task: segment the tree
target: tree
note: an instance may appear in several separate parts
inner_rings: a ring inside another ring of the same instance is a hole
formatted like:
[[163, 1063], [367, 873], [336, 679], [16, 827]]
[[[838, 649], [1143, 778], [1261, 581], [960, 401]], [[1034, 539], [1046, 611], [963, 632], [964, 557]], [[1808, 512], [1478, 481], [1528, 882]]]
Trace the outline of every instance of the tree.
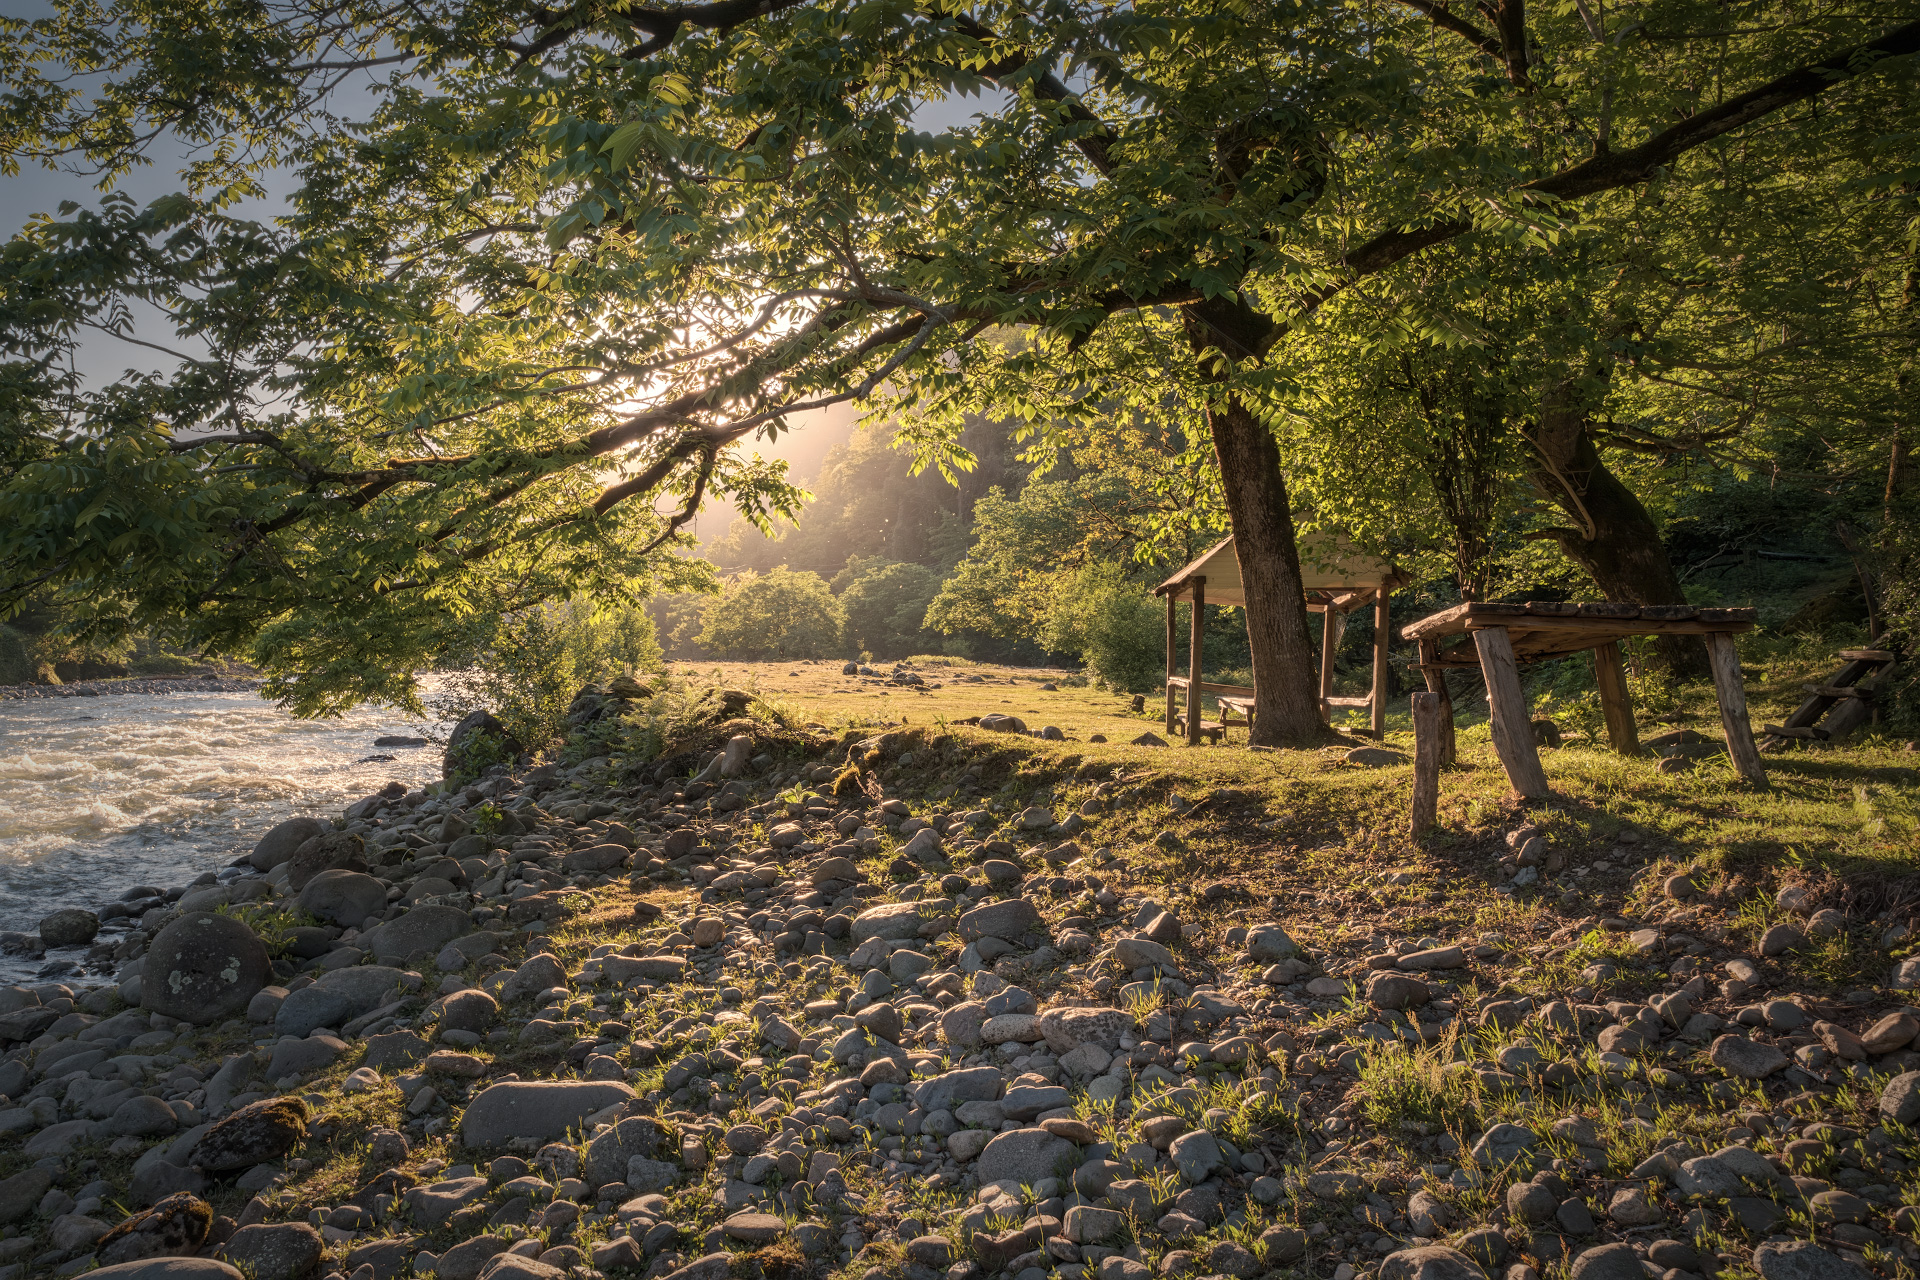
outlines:
[[790, 571], [783, 566], [764, 574], [742, 573], [704, 610], [700, 643], [717, 656], [740, 660], [780, 660], [828, 656], [838, 648], [844, 619], [824, 580], [814, 573]]
[[[1690, 180], [1687, 159], [1716, 140], [1818, 99], [1828, 120], [1884, 98], [1908, 109], [1920, 23], [1900, 6], [1848, 4], [1761, 22], [1758, 2], [1565, 8], [1503, 3], [1488, 27], [1429, 3], [1318, 7], [1258, 3], [1227, 15], [1188, 0], [1125, 6], [726, 0], [672, 9], [585, 2], [563, 11], [511, 0], [413, 7], [59, 1], [53, 17], [9, 26], [7, 157], [58, 158], [111, 175], [167, 133], [209, 144], [184, 196], [139, 209], [112, 199], [29, 227], [0, 261], [0, 345], [26, 368], [65, 368], [77, 333], [123, 325], [130, 298], [156, 305], [176, 327], [176, 367], [99, 391], [70, 380], [49, 391], [63, 425], [55, 460], [17, 466], [0, 490], [0, 565], [15, 592], [50, 583], [100, 601], [95, 630], [166, 625], [196, 645], [248, 652], [277, 674], [272, 687], [298, 709], [414, 697], [409, 675], [457, 630], [448, 620], [584, 591], [635, 598], [690, 578], [666, 553], [709, 493], [740, 504], [754, 521], [794, 515], [798, 494], [730, 445], [844, 399], [948, 402], [987, 367], [1016, 364], [1050, 396], [1097, 366], [1133, 372], [1136, 391], [1210, 438], [1249, 591], [1258, 739], [1309, 742], [1320, 730], [1289, 494], [1272, 429], [1289, 391], [1286, 362], [1319, 310], [1356, 284], [1449, 241], [1550, 251], [1611, 191]], [[262, 228], [228, 212], [266, 162], [299, 167], [303, 185], [285, 225]], [[971, 126], [931, 140], [909, 126], [923, 100], [993, 83], [1006, 103]], [[336, 128], [326, 94], [346, 73], [383, 69], [379, 105], [351, 130]], [[991, 325], [1031, 326], [1030, 350], [1017, 356], [973, 340]], [[1157, 374], [1181, 385], [1179, 405], [1140, 390]]]
[[900, 563], [867, 564], [840, 594], [839, 601], [844, 617], [844, 647], [852, 653], [869, 652], [882, 659], [899, 659], [929, 649], [925, 625], [928, 608], [941, 586], [939, 575], [920, 565]]

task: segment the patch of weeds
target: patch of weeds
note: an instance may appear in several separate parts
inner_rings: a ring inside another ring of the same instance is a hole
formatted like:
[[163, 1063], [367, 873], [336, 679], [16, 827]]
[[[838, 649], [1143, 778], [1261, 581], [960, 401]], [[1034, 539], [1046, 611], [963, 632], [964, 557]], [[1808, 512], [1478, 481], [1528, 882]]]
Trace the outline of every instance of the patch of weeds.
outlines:
[[1363, 1112], [1371, 1126], [1392, 1135], [1402, 1132], [1403, 1121], [1449, 1130], [1467, 1125], [1476, 1110], [1467, 1072], [1449, 1071], [1442, 1055], [1431, 1049], [1410, 1050], [1397, 1045], [1382, 1045], [1364, 1052], [1359, 1067]]

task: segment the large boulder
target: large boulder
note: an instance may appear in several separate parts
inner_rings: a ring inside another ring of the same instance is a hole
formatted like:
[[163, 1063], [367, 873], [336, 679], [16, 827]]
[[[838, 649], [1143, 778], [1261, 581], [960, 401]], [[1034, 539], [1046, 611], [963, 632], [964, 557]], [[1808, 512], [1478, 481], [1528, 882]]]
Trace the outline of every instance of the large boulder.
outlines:
[[210, 1205], [192, 1193], [183, 1191], [166, 1196], [144, 1211], [128, 1217], [96, 1240], [96, 1258], [111, 1269], [116, 1264], [133, 1263], [144, 1259], [190, 1254], [204, 1242], [212, 1225], [214, 1215]]
[[340, 1031], [346, 1022], [399, 998], [402, 980], [408, 977], [401, 970], [385, 966], [367, 965], [339, 969], [323, 974], [311, 985], [288, 995], [275, 1015], [274, 1026], [277, 1034], [304, 1037], [316, 1028], [328, 1026]]
[[1486, 1272], [1468, 1256], [1444, 1244], [1397, 1250], [1383, 1259], [1378, 1273], [1381, 1280], [1485, 1280]]
[[193, 1165], [207, 1172], [217, 1174], [250, 1168], [254, 1165], [280, 1159], [305, 1137], [310, 1110], [304, 1099], [294, 1096], [283, 1096], [252, 1103], [210, 1127], [195, 1144], [190, 1158]]
[[248, 858], [252, 866], [259, 871], [270, 871], [289, 859], [302, 844], [331, 830], [330, 824], [313, 817], [295, 817], [279, 823], [260, 838]]
[[472, 931], [475, 925], [467, 912], [443, 905], [415, 906], [398, 918], [380, 925], [364, 934], [359, 944], [381, 961], [400, 961], [420, 950], [436, 953], [448, 943]]
[[234, 918], [210, 913], [191, 913], [159, 930], [142, 961], [141, 1006], [149, 1011], [199, 1025], [209, 1025], [243, 1015], [254, 995], [269, 983], [272, 976], [271, 959], [265, 946], [247, 925]]
[[959, 933], [965, 941], [972, 942], [988, 937], [1018, 943], [1027, 933], [1045, 931], [1041, 915], [1031, 902], [1024, 898], [1012, 898], [979, 906], [961, 916], [958, 922]]
[[589, 1116], [634, 1097], [633, 1089], [624, 1083], [612, 1081], [517, 1081], [492, 1084], [475, 1096], [465, 1111], [460, 1130], [465, 1145], [475, 1148], [499, 1147], [517, 1138], [542, 1143], [563, 1138]]
[[305, 841], [286, 862], [289, 887], [296, 892], [302, 891], [311, 880], [323, 872], [331, 870], [368, 871], [363, 839], [356, 833], [330, 831]]
[[90, 1280], [245, 1280], [243, 1273], [228, 1263], [208, 1258], [170, 1256], [131, 1261], [103, 1267], [86, 1273]]
[[296, 903], [300, 909], [314, 916], [345, 928], [358, 928], [368, 917], [383, 913], [387, 904], [387, 886], [371, 875], [352, 870], [328, 870], [315, 875], [300, 892]]
[[477, 774], [490, 764], [510, 762], [526, 750], [523, 745], [511, 737], [502, 723], [486, 710], [477, 710], [464, 717], [450, 733], [443, 757], [443, 777], [451, 778], [458, 774]]

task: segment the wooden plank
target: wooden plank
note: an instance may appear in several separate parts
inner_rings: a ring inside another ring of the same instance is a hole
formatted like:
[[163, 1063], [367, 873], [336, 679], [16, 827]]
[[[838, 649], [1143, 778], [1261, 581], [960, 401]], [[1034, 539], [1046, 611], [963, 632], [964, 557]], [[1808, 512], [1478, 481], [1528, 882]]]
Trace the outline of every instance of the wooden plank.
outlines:
[[1421, 660], [1419, 667], [1423, 674], [1429, 692], [1441, 700], [1441, 745], [1440, 762], [1443, 767], [1453, 767], [1457, 758], [1454, 717], [1450, 694], [1442, 664], [1435, 660], [1438, 654], [1438, 642], [1434, 640], [1420, 640], [1419, 645]]
[[1412, 622], [1402, 628], [1402, 639], [1413, 640], [1455, 633], [1465, 629], [1465, 622], [1473, 604], [1462, 604]]
[[1672, 621], [1642, 619], [1634, 620], [1535, 617], [1527, 616], [1519, 619], [1469, 618], [1465, 628], [1470, 631], [1489, 625], [1510, 628], [1516, 632], [1578, 632], [1585, 630], [1596, 634], [1623, 635], [1700, 635], [1733, 633], [1753, 630], [1753, 623], [1706, 623], [1696, 619]]
[[1186, 715], [1187, 740], [1189, 745], [1198, 745], [1201, 739], [1202, 690], [1198, 687], [1202, 681], [1203, 653], [1204, 601], [1205, 576], [1196, 576], [1190, 580], [1192, 591]]
[[1709, 658], [1724, 729], [1727, 749], [1737, 771], [1743, 778], [1757, 785], [1765, 785], [1766, 778], [1752, 733], [1735, 643], [1731, 635], [1725, 632], [1713, 632], [1707, 638]]
[[1410, 829], [1413, 836], [1418, 839], [1436, 824], [1438, 788], [1446, 731], [1443, 721], [1447, 716], [1442, 695], [1431, 692], [1416, 692], [1411, 695], [1411, 715], [1415, 742], [1413, 783], [1410, 810]]
[[1872, 699], [1876, 693], [1874, 689], [1854, 686], [1802, 684], [1803, 691], [1818, 697], [1837, 699], [1853, 698], [1860, 699]]
[[1175, 650], [1177, 634], [1176, 601], [1177, 593], [1169, 592], [1166, 597], [1165, 636], [1165, 732], [1170, 738], [1174, 731], [1174, 721], [1176, 716], [1174, 674], [1176, 669]]
[[1487, 627], [1473, 632], [1486, 684], [1494, 745], [1515, 791], [1524, 798], [1542, 798], [1550, 794], [1535, 744], [1513, 649], [1505, 629], [1498, 627]]
[[1388, 592], [1384, 587], [1377, 590], [1374, 611], [1375, 630], [1371, 695], [1370, 726], [1377, 739], [1384, 734], [1386, 719], [1386, 700], [1389, 681], [1388, 648], [1390, 637], [1390, 601]]
[[1618, 646], [1610, 642], [1596, 647], [1591, 651], [1597, 683], [1610, 742], [1616, 753], [1631, 757], [1641, 755], [1632, 710], [1632, 703]]
[[1325, 724], [1331, 720], [1329, 701], [1333, 685], [1335, 656], [1345, 624], [1344, 615], [1330, 609], [1322, 616], [1323, 630], [1320, 660], [1318, 693], [1321, 718]]
[[1757, 609], [1750, 607], [1701, 607], [1696, 609], [1695, 616], [1699, 621], [1720, 623], [1729, 622], [1742, 622], [1750, 624], [1757, 622]]
[[1334, 696], [1323, 700], [1325, 705], [1331, 708], [1346, 709], [1358, 709], [1371, 707], [1374, 699], [1370, 696]]
[[1895, 661], [1897, 656], [1892, 651], [1873, 649], [1850, 649], [1839, 651], [1838, 656], [1846, 660], [1879, 663], [1887, 663]]
[[1801, 740], [1827, 740], [1830, 736], [1827, 731], [1819, 727], [1799, 726], [1785, 726], [1765, 725], [1763, 729], [1764, 736]]
[[1681, 605], [1651, 605], [1640, 607], [1639, 617], [1648, 620], [1682, 621], [1696, 619], [1698, 610], [1693, 606]]

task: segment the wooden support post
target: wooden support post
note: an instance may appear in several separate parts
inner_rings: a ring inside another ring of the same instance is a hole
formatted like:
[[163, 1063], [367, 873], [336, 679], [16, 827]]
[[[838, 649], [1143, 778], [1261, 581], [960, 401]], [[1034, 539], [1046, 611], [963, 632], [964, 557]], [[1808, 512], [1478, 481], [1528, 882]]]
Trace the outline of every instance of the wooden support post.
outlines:
[[1411, 716], [1415, 743], [1410, 825], [1410, 832], [1416, 839], [1424, 835], [1436, 823], [1439, 779], [1443, 746], [1451, 726], [1445, 723], [1448, 712], [1442, 695], [1431, 692], [1416, 692], [1411, 695]]
[[1320, 711], [1323, 723], [1331, 724], [1331, 708], [1328, 701], [1332, 694], [1334, 671], [1334, 661], [1344, 624], [1344, 615], [1329, 606], [1322, 615], [1323, 629], [1319, 682]]
[[1370, 718], [1370, 725], [1375, 740], [1383, 740], [1386, 722], [1386, 702], [1389, 679], [1388, 660], [1388, 645], [1390, 637], [1390, 610], [1388, 589], [1383, 585], [1377, 590], [1374, 611], [1375, 627]]
[[1634, 722], [1631, 697], [1626, 684], [1624, 669], [1617, 643], [1607, 642], [1596, 647], [1591, 651], [1597, 685], [1611, 746], [1619, 754], [1630, 757], [1641, 755]]
[[1440, 761], [1441, 767], [1451, 767], [1458, 763], [1453, 708], [1444, 670], [1438, 667], [1439, 646], [1436, 640], [1420, 639], [1418, 644], [1423, 673], [1428, 690], [1439, 698], [1441, 707], [1440, 716], [1441, 751]]
[[1166, 597], [1165, 640], [1165, 673], [1167, 680], [1165, 687], [1165, 731], [1168, 736], [1172, 736], [1175, 714], [1175, 694], [1171, 679], [1176, 673], [1175, 649], [1177, 634], [1176, 618], [1177, 592], [1170, 591]]
[[1496, 751], [1516, 792], [1523, 798], [1542, 799], [1550, 793], [1537, 752], [1509, 633], [1504, 627], [1490, 626], [1473, 632], [1488, 695], [1492, 735]]
[[1729, 756], [1741, 777], [1757, 785], [1765, 785], [1766, 778], [1752, 734], [1735, 644], [1732, 634], [1725, 632], [1710, 632], [1705, 637]]
[[1198, 745], [1201, 739], [1202, 710], [1201, 706], [1202, 652], [1204, 613], [1204, 577], [1195, 577], [1192, 581], [1192, 594], [1186, 713], [1186, 737], [1189, 745]]

